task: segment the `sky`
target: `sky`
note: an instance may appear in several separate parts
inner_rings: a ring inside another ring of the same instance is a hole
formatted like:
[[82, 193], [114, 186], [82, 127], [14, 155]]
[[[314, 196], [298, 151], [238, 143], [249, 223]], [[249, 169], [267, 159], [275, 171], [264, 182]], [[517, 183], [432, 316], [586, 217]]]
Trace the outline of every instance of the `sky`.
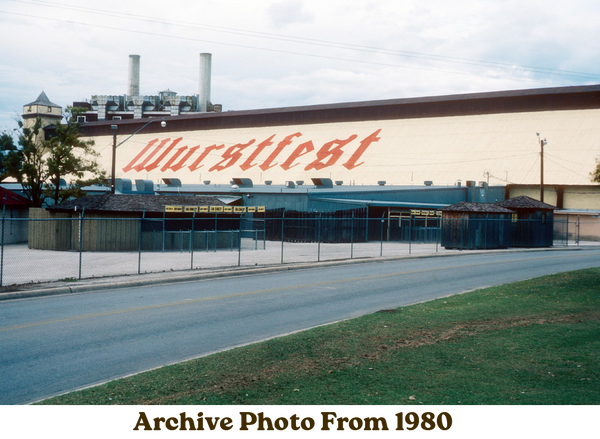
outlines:
[[52, 102], [64, 107], [98, 94], [121, 95], [127, 93], [129, 54], [141, 56], [140, 93], [150, 96], [168, 88], [183, 96], [199, 93], [199, 53], [212, 53], [212, 103], [223, 105], [223, 111], [267, 108], [576, 85], [600, 84], [600, 2], [593, 0], [454, 0], [251, 0], [91, 1], [77, 0], [0, 0], [0, 131], [15, 129], [24, 104], [34, 101], [43, 90]]

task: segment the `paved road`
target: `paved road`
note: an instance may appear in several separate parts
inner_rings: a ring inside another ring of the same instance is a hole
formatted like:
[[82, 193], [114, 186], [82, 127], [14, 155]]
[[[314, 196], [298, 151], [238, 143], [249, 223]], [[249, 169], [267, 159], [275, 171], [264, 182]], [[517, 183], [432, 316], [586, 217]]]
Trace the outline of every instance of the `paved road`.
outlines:
[[499, 253], [426, 258], [344, 265], [180, 283], [0, 302], [0, 404], [20, 404], [156, 367], [295, 331], [365, 314], [471, 290], [557, 272], [600, 266], [600, 249]]

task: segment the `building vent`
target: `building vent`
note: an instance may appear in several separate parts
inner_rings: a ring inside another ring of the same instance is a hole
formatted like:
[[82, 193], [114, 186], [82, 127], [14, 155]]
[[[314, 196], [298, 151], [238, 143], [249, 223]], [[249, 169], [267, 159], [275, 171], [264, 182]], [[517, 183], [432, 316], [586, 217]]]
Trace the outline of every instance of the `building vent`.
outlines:
[[209, 180], [205, 180], [203, 183], [206, 185], [210, 185], [211, 181]]
[[376, 183], [380, 186], [384, 186], [386, 185], [386, 181], [379, 181]]
[[148, 180], [138, 179], [136, 181], [135, 179], [136, 190], [137, 192], [150, 193], [154, 193], [154, 184], [152, 180]]
[[247, 178], [233, 178], [231, 184], [246, 188], [251, 188], [253, 187], [253, 183], [251, 179]]
[[431, 186], [433, 185], [433, 181], [431, 181], [427, 180], [429, 181], [424, 181], [424, 185], [427, 186]]
[[125, 192], [131, 192], [132, 190], [132, 184], [131, 179], [126, 179], [116, 178], [115, 181], [115, 190], [122, 193]]
[[271, 185], [272, 183], [272, 181], [271, 180], [267, 180], [263, 183], [265, 183], [265, 185]]
[[182, 185], [181, 180], [177, 178], [163, 178], [163, 183], [164, 183], [169, 187], [181, 187]]
[[332, 188], [333, 186], [333, 182], [331, 179], [327, 178], [312, 178], [311, 180], [316, 187], [320, 189], [325, 188]]

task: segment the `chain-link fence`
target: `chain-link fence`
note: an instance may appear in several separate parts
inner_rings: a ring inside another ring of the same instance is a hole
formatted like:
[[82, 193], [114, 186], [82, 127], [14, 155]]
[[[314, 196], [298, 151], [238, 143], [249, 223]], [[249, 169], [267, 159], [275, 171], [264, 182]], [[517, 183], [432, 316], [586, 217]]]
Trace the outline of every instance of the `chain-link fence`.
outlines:
[[[308, 218], [288, 218], [283, 214], [276, 217], [255, 218], [251, 217], [167, 218], [98, 218], [91, 217], [42, 219], [38, 218], [2, 218], [0, 242], [0, 287], [22, 284], [157, 272], [298, 263], [359, 258], [390, 257], [469, 250], [516, 247], [538, 247], [579, 245], [582, 240], [597, 239], [598, 235], [582, 236], [581, 231], [599, 227], [597, 221], [585, 221], [578, 217], [555, 220], [551, 223], [549, 242], [539, 241], [538, 231], [542, 225], [535, 221], [504, 219], [463, 219], [451, 220], [439, 218], [370, 218], [351, 216], [339, 218], [315, 214]], [[516, 245], [511, 240], [517, 227], [524, 234], [537, 240]]]

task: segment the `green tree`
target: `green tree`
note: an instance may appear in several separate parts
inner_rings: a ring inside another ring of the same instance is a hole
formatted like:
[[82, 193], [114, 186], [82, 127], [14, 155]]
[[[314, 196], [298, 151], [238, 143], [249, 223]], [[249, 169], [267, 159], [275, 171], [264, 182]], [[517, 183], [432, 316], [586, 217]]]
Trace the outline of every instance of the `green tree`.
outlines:
[[15, 154], [17, 150], [13, 137], [9, 132], [3, 132], [0, 136], [0, 182], [10, 177], [16, 178], [13, 171], [18, 168], [20, 163], [18, 155]]
[[[46, 199], [51, 198], [57, 204], [72, 197], [78, 197], [86, 195], [81, 187], [101, 182], [105, 177], [96, 160], [98, 153], [93, 150], [93, 141], [85, 141], [80, 138], [77, 116], [81, 109], [69, 107], [66, 110], [66, 123], [57, 123], [55, 134], [48, 141], [42, 138], [42, 121], [38, 118], [32, 126], [26, 126], [22, 120], [18, 122], [19, 128], [18, 147], [6, 153], [2, 162], [6, 167], [7, 175], [14, 177], [23, 187], [24, 194], [30, 199], [32, 206], [41, 207]], [[61, 179], [70, 180], [68, 185], [61, 187], [60, 183]]]
[[600, 160], [598, 159], [596, 159], [596, 166], [595, 170], [591, 173], [590, 174], [592, 182], [600, 183]]
[[40, 207], [44, 200], [44, 185], [46, 177], [44, 154], [44, 146], [43, 142], [39, 140], [42, 132], [42, 121], [38, 117], [32, 126], [26, 127], [23, 121], [18, 122], [19, 127], [18, 148], [14, 151], [10, 151], [7, 155], [5, 162], [7, 164], [9, 175], [13, 177], [22, 185], [24, 193], [35, 207]]
[[[56, 205], [70, 198], [83, 196], [82, 187], [100, 183], [105, 177], [104, 173], [100, 168], [96, 159], [99, 155], [93, 148], [94, 142], [90, 140], [81, 140], [79, 132], [79, 124], [76, 116], [85, 110], [75, 107], [66, 107], [66, 123], [57, 123], [55, 135], [45, 143], [47, 152], [46, 159], [47, 184], [45, 194], [53, 199]], [[68, 185], [61, 187], [61, 180], [71, 177]]]

